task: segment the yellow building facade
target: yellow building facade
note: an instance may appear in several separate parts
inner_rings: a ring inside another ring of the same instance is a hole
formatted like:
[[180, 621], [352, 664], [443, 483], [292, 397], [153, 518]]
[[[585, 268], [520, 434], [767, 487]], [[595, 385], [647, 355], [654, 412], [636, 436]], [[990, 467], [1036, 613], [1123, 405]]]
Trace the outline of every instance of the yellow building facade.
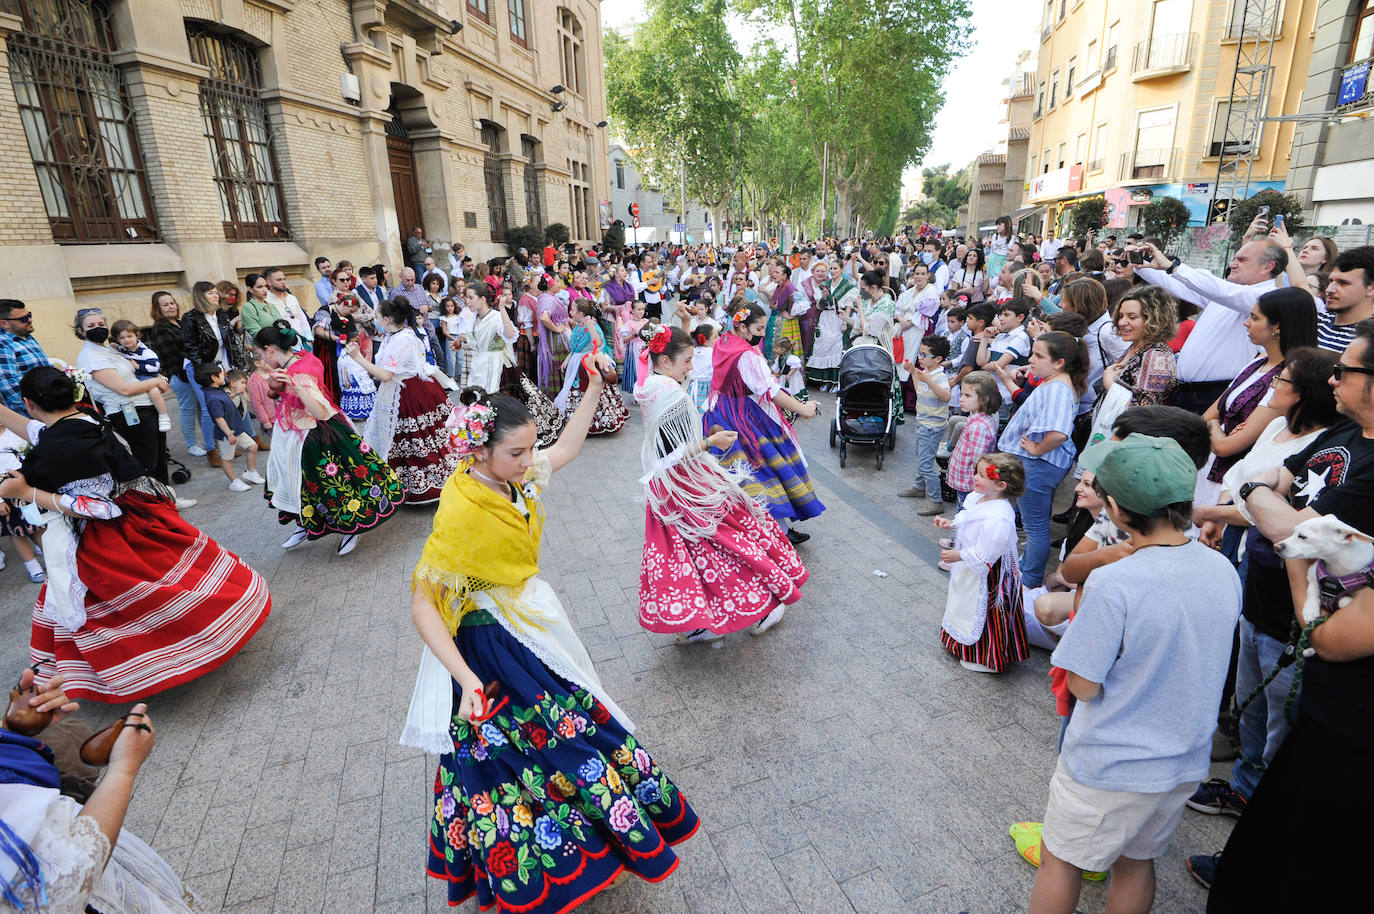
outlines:
[[[1211, 207], [1233, 89], [1243, 16], [1249, 16], [1247, 27], [1278, 20], [1267, 58], [1271, 70], [1257, 111], [1264, 118], [1297, 112], [1312, 52], [1317, 0], [1251, 0], [1248, 14], [1245, 0], [1046, 0], [1043, 10], [1024, 204], [1039, 208], [1043, 221], [1023, 220], [1021, 226], [1030, 232], [1055, 223], [1063, 233], [1068, 225], [1067, 212], [1075, 200], [1100, 194], [1108, 197], [1109, 225], [1124, 228], [1138, 222], [1133, 209], [1157, 196], [1174, 196], [1188, 205], [1195, 226], [1218, 215]], [[1289, 170], [1294, 124], [1259, 120], [1249, 132], [1255, 151], [1250, 171], [1250, 195], [1266, 187], [1283, 191]], [[1242, 79], [1234, 104], [1241, 108], [1247, 79]]]
[[610, 199], [599, 0], [0, 0], [0, 182], [6, 190], [6, 218], [0, 228], [0, 296], [24, 300], [35, 310], [38, 337], [50, 355], [64, 357], [76, 352], [70, 326], [75, 308], [95, 306], [146, 325], [151, 292], [166, 288], [186, 307], [191, 285], [200, 280], [241, 282], [247, 273], [282, 266], [302, 303], [313, 312], [314, 257], [389, 265], [398, 283], [403, 239], [421, 226], [444, 270], [450, 244], [463, 243], [475, 260], [506, 255], [505, 230], [528, 224], [565, 223], [576, 241], [601, 239], [601, 201]]

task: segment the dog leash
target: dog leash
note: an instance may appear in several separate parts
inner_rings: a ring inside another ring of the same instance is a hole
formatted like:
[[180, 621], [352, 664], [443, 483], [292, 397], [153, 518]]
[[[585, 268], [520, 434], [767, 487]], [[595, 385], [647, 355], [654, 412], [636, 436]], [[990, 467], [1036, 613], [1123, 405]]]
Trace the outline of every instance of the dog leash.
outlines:
[[[1268, 768], [1262, 758], [1257, 762], [1245, 756], [1239, 738], [1239, 728], [1241, 719], [1251, 703], [1271, 684], [1281, 671], [1290, 665], [1294, 666], [1293, 676], [1284, 704], [1284, 715], [1290, 729], [1296, 724], [1294, 709], [1301, 687], [1302, 676], [1306, 660], [1316, 652], [1311, 646], [1312, 633], [1328, 619], [1330, 615], [1323, 615], [1300, 629], [1295, 616], [1290, 632], [1290, 640], [1274, 667], [1254, 690], [1237, 707], [1225, 728], [1225, 733], [1238, 759], [1251, 769], [1262, 773]], [[1297, 634], [1297, 640], [1293, 640], [1293, 634]]]

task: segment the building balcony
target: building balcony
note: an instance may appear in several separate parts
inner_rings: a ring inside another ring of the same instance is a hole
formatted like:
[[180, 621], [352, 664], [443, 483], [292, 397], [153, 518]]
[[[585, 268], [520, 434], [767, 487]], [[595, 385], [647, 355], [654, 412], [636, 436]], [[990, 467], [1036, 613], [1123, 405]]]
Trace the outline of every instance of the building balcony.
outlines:
[[1193, 55], [1196, 44], [1196, 33], [1180, 33], [1152, 37], [1135, 44], [1132, 63], [1132, 81], [1135, 82], [1187, 72], [1191, 68]]
[[1168, 176], [1176, 174], [1182, 157], [1181, 149], [1177, 147], [1167, 148], [1139, 149], [1121, 154], [1118, 175], [1118, 183], [1159, 183]]

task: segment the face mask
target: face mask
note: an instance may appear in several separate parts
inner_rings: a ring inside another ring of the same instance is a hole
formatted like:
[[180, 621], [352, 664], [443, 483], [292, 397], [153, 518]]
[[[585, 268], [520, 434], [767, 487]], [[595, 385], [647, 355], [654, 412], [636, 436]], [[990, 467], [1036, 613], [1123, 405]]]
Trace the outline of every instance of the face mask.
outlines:
[[109, 334], [108, 328], [104, 327], [95, 327], [88, 329], [85, 333], [85, 338], [89, 341], [98, 345], [102, 345], [107, 341]]
[[929, 266], [935, 259], [933, 254], [929, 252], [922, 252], [920, 255], [920, 261], [926, 265]]
[[755, 335], [751, 335], [749, 339], [750, 344], [755, 346], [759, 344], [763, 338], [764, 334], [759, 334]]

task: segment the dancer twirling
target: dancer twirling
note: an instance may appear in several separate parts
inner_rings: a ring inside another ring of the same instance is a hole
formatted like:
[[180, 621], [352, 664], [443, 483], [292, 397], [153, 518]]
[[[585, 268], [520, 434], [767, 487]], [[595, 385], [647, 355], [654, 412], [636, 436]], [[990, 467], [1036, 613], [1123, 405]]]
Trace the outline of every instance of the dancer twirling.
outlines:
[[262, 361], [273, 370], [271, 383], [281, 387], [267, 468], [266, 496], [279, 513], [279, 522], [296, 524], [282, 548], [291, 548], [308, 538], [317, 539], [333, 532], [343, 535], [337, 551], [342, 556], [356, 549], [359, 535], [381, 524], [394, 513], [404, 497], [404, 487], [394, 470], [362, 439], [322, 392], [323, 367], [316, 356], [294, 350], [301, 339], [287, 322], [280, 320], [258, 332], [254, 341], [263, 354]]
[[[575, 328], [571, 336], [571, 354], [565, 364], [565, 378], [562, 391], [554, 403], [567, 414], [575, 412], [585, 393], [584, 380], [585, 373], [580, 367], [585, 364], [585, 356], [609, 353], [609, 348], [598, 322], [599, 309], [591, 299], [578, 299], [571, 303], [569, 314]], [[629, 410], [616, 386], [609, 383], [601, 388], [596, 411], [589, 434], [594, 436], [617, 433], [629, 418]]]
[[798, 440], [780, 410], [787, 409], [802, 417], [815, 417], [820, 410], [817, 402], [802, 403], [783, 391], [756, 345], [766, 330], [767, 316], [761, 307], [737, 298], [733, 304], [733, 329], [721, 337], [714, 350], [712, 384], [705, 415], [705, 427], [712, 432], [722, 429], [738, 432], [738, 440], [719, 456], [725, 466], [742, 462], [748, 464], [753, 479], [743, 486], [751, 496], [763, 499], [773, 518], [786, 528], [788, 538], [795, 546], [811, 537], [793, 528], [791, 523], [820, 515], [825, 507], [815, 495]]
[[60, 673], [70, 697], [115, 702], [145, 698], [208, 673], [226, 662], [258, 631], [270, 612], [271, 602], [265, 580], [239, 558], [182, 519], [167, 488], [148, 477], [106, 420], [75, 406], [77, 391], [74, 381], [57, 368], [42, 365], [22, 377], [19, 389], [31, 420], [0, 406], [0, 423], [33, 443], [19, 470], [2, 476], [0, 496], [25, 501], [48, 513], [43, 541], [48, 579], [34, 607], [30, 655], [43, 682]]
[[480, 907], [532, 913], [569, 911], [609, 886], [626, 870], [650, 882], [665, 879], [679, 863], [671, 845], [688, 839], [698, 827], [698, 819], [677, 788], [632, 735], [633, 725], [605, 692], [552, 587], [538, 577], [538, 556], [544, 516], [541, 494], [549, 475], [575, 458], [588, 434], [611, 358], [601, 353], [583, 360], [589, 369], [587, 396], [552, 449], [536, 451], [534, 421], [515, 399], [466, 388], [453, 417], [454, 435], [468, 456], [468, 467], [449, 479], [414, 577], [413, 620], [426, 646], [402, 742], [440, 755], [430, 824], [428, 874], [448, 882], [449, 903], [456, 906], [475, 893]]
[[741, 487], [751, 478], [740, 470], [724, 468], [706, 449], [728, 450], [739, 434], [722, 429], [703, 440], [700, 417], [684, 386], [694, 364], [691, 340], [682, 330], [659, 325], [642, 331], [647, 353], [635, 397], [645, 419], [646, 433], [641, 453], [646, 497], [645, 540], [639, 583], [640, 625], [653, 632], [677, 632], [686, 643], [713, 641], [752, 625], [753, 634], [765, 632], [783, 618], [784, 606], [797, 602], [808, 573], [778, 525]]

